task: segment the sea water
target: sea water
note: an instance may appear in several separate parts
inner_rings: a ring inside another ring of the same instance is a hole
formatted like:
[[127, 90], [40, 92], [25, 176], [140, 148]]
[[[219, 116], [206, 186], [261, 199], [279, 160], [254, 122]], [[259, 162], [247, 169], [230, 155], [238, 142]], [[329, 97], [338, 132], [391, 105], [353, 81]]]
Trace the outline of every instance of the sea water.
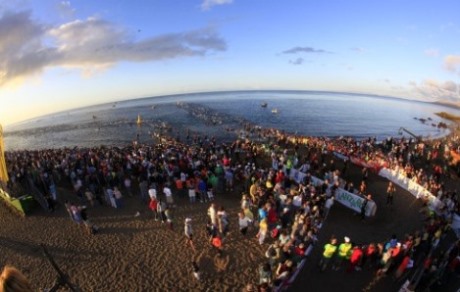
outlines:
[[[342, 93], [302, 91], [240, 91], [229, 92], [197, 93], [154, 97], [116, 102], [66, 111], [37, 118], [5, 127], [5, 145], [7, 150], [56, 148], [61, 147], [90, 147], [102, 145], [125, 146], [136, 140], [142, 143], [153, 143], [152, 134], [168, 134], [178, 139], [185, 140], [187, 133], [214, 136], [220, 140], [234, 140], [236, 134], [231, 129], [240, 129], [243, 122], [263, 127], [276, 128], [291, 133], [313, 136], [325, 136], [329, 137], [350, 136], [358, 139], [373, 137], [382, 140], [388, 137], [401, 137], [400, 128], [403, 127], [415, 134], [427, 138], [441, 137], [448, 134], [448, 130], [436, 127], [439, 122], [447, 122], [434, 114], [443, 111], [460, 116], [459, 110], [429, 103], [384, 97]], [[136, 124], [139, 115], [143, 123]]]

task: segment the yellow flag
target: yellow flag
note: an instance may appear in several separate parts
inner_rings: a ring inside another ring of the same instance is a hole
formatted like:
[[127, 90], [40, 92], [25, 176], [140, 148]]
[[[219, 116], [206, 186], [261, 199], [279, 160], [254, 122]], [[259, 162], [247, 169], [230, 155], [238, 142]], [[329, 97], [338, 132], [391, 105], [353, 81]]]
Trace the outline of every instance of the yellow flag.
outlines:
[[3, 131], [1, 124], [0, 127], [0, 181], [6, 184], [8, 181], [9, 180], [7, 171], [5, 159], [4, 154], [4, 150]]

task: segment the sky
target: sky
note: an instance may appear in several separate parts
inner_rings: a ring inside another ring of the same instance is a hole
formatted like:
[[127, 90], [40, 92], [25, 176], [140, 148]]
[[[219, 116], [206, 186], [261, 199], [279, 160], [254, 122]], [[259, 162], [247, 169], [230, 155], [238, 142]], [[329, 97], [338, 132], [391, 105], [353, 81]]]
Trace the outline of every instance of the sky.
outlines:
[[181, 93], [238, 90], [314, 90], [365, 93], [429, 101], [441, 101], [460, 104], [460, 0], [419, 1], [393, 0], [377, 1], [359, 0], [97, 0], [56, 1], [52, 0], [0, 0], [0, 124], [7, 125], [38, 116], [73, 108], [128, 99]]

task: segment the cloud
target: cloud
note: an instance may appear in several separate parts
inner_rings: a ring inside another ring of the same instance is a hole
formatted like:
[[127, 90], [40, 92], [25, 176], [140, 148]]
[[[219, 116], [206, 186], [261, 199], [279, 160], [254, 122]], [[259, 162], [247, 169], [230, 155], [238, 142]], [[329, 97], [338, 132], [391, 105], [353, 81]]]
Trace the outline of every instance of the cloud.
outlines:
[[290, 49], [286, 50], [281, 53], [285, 54], [289, 54], [304, 53], [332, 53], [321, 49], [317, 49], [310, 47], [301, 47], [297, 46]]
[[50, 60], [52, 53], [50, 48], [43, 47], [41, 37], [45, 35], [46, 27], [31, 21], [29, 12], [9, 13], [4, 13], [0, 20], [0, 51], [0, 85], [7, 80], [23, 75], [35, 73], [37, 68], [45, 66]]
[[210, 9], [214, 6], [222, 5], [226, 4], [230, 4], [234, 1], [232, 0], [204, 0], [201, 5], [201, 9], [205, 11]]
[[215, 52], [226, 50], [226, 42], [211, 28], [206, 28], [177, 33], [170, 33], [138, 40], [125, 29], [105, 20], [93, 17], [83, 20], [77, 20], [54, 27], [45, 26], [32, 20], [29, 12], [5, 13], [0, 19], [0, 81], [1, 85], [14, 79], [40, 73], [46, 68], [59, 66], [79, 68], [90, 73], [96, 68], [105, 68], [121, 61], [142, 62], [164, 60], [184, 57], [205, 56]]
[[365, 49], [360, 47], [353, 47], [349, 49], [358, 53], [362, 53], [365, 52]]
[[426, 49], [424, 52], [425, 55], [431, 57], [438, 57], [439, 55], [439, 51], [438, 49], [434, 49], [430, 48], [432, 49]]
[[444, 66], [448, 71], [455, 72], [458, 70], [456, 69], [460, 69], [460, 55], [449, 55], [444, 58]]
[[298, 58], [294, 60], [290, 60], [289, 63], [293, 65], [300, 65], [304, 63], [304, 59], [302, 58]]
[[419, 84], [412, 82], [410, 83], [415, 91], [424, 98], [429, 100], [440, 101], [440, 100], [456, 102], [460, 101], [459, 90], [460, 85], [451, 80], [443, 82], [438, 81], [434, 79], [427, 79]]
[[76, 10], [76, 9], [72, 7], [70, 1], [62, 1], [56, 4], [58, 9], [57, 10], [60, 16], [64, 18], [70, 18], [74, 17]]

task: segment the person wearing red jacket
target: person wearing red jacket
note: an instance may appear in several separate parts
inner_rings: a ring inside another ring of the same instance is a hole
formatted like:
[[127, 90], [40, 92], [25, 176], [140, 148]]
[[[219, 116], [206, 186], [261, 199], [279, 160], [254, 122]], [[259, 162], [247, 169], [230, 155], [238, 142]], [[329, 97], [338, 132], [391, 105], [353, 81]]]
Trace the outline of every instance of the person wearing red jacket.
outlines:
[[275, 179], [275, 183], [281, 183], [283, 182], [285, 177], [283, 171], [281, 170], [279, 170], [276, 175]]
[[363, 251], [361, 247], [357, 245], [355, 245], [352, 250], [351, 252], [350, 261], [349, 265], [346, 271], [349, 272], [351, 272], [355, 270], [360, 271], [361, 269], [360, 265], [363, 257]]
[[269, 226], [270, 230], [271, 229], [275, 226], [276, 226], [277, 220], [278, 222], [278, 217], [275, 208], [270, 204], [266, 204], [269, 205], [269, 208], [267, 212], [267, 222]]
[[364, 253], [361, 265], [361, 267], [364, 267], [366, 264], [370, 267], [368, 268], [372, 268], [375, 266], [378, 256], [378, 251], [376, 246], [374, 243], [370, 243], [364, 250]]

